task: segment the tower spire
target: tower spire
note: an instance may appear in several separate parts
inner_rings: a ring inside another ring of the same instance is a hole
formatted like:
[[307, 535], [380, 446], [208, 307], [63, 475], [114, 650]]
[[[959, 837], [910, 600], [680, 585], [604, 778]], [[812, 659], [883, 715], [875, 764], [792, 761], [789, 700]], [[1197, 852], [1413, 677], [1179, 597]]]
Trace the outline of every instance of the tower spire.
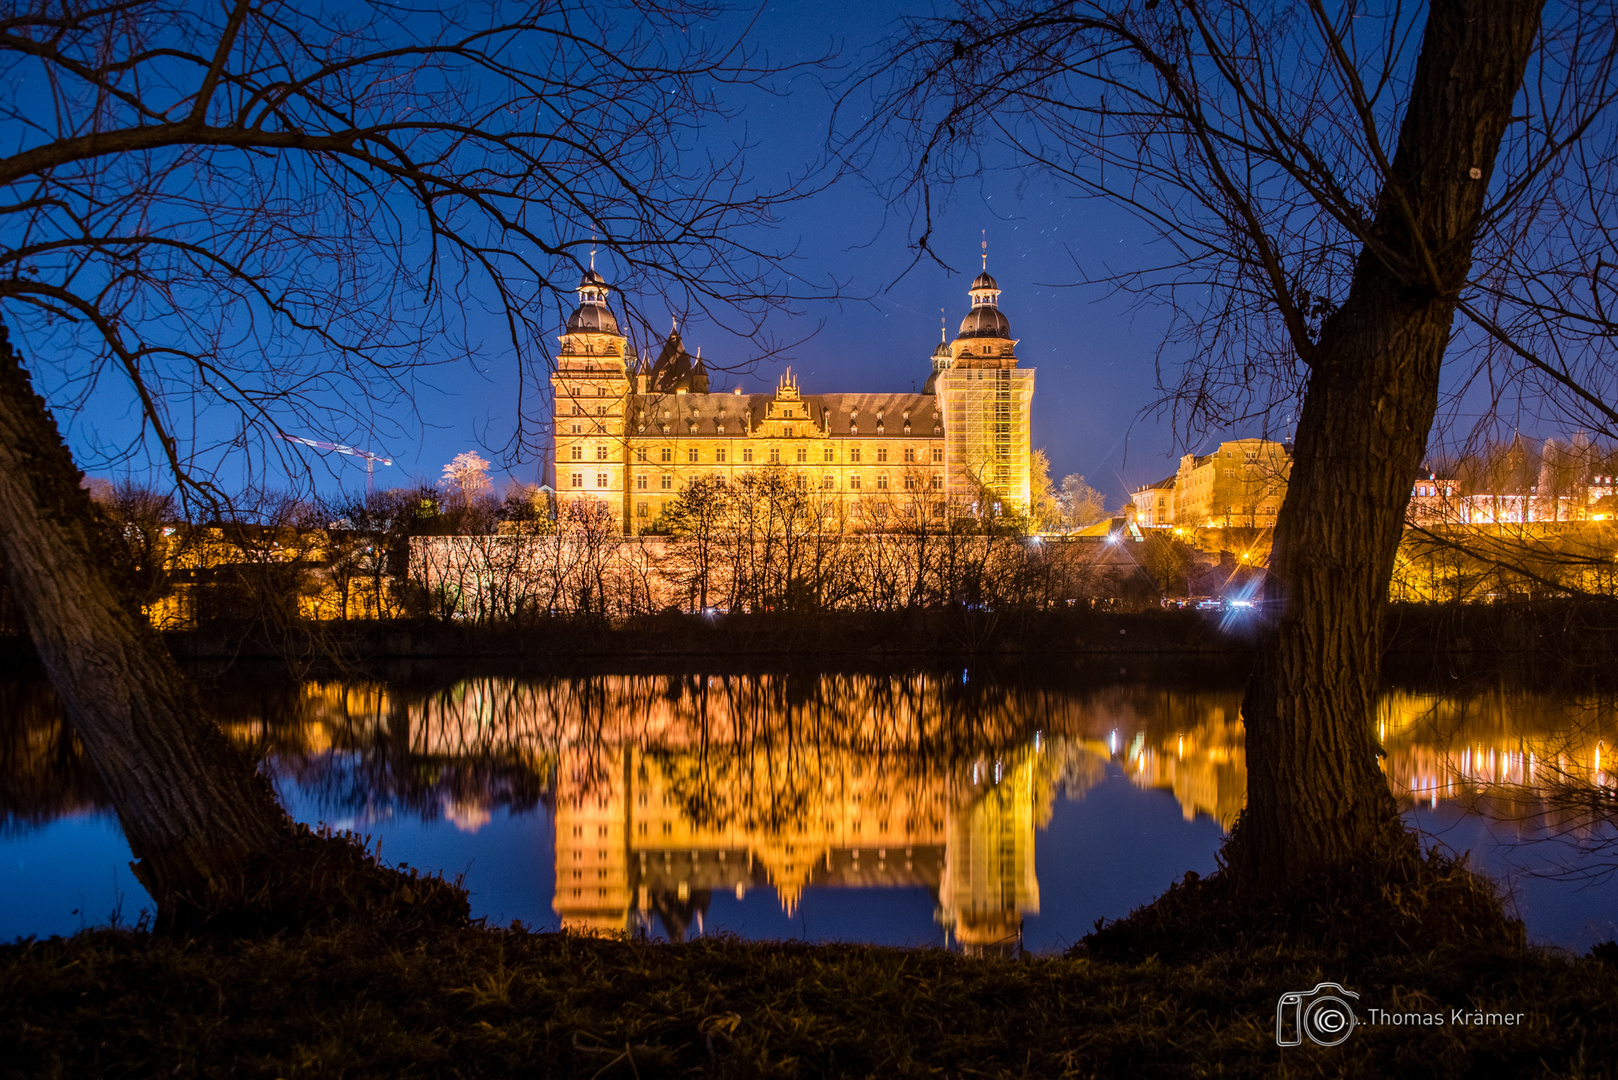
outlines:
[[981, 245], [982, 251], [982, 271], [986, 273], [987, 267], [987, 251], [986, 228], [982, 232], [982, 241]]

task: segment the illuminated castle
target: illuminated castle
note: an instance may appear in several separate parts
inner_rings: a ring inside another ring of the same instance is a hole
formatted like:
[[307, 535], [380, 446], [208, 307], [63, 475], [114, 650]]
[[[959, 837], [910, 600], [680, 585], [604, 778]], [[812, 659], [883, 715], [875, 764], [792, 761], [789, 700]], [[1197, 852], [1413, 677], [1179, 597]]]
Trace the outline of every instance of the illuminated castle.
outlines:
[[939, 516], [946, 501], [978, 509], [986, 499], [1008, 513], [1026, 510], [1030, 497], [1030, 411], [1035, 371], [1018, 366], [1008, 321], [999, 308], [1000, 288], [985, 268], [970, 286], [971, 307], [952, 342], [941, 341], [931, 355], [931, 373], [921, 393], [803, 394], [788, 370], [771, 394], [711, 393], [709, 374], [700, 356], [692, 357], [674, 328], [655, 359], [634, 360], [609, 301], [611, 289], [592, 265], [577, 288], [578, 304], [562, 335], [553, 386], [556, 489], [561, 503], [587, 498], [604, 500], [619, 513], [625, 533], [644, 531], [692, 477], [713, 474], [733, 480], [751, 470], [782, 469], [822, 499], [827, 521], [848, 521], [857, 504], [888, 501]]

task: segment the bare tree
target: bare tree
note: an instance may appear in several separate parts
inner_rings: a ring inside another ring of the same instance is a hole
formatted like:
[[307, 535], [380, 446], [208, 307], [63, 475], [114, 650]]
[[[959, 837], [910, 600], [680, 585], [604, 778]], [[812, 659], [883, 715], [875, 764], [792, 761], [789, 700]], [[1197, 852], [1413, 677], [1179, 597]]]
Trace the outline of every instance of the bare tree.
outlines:
[[[342, 434], [374, 427], [412, 395], [417, 371], [482, 351], [474, 314], [492, 309], [503, 322], [520, 389], [544, 362], [551, 298], [575, 281], [591, 244], [609, 250], [629, 291], [654, 279], [690, 302], [758, 314], [777, 300], [765, 255], [746, 240], [779, 198], [746, 185], [736, 158], [679, 155], [691, 131], [716, 112], [715, 84], [763, 76], [734, 45], [708, 38], [710, 10], [700, 2], [494, 4], [457, 10], [140, 0], [106, 7], [45, 3], [0, 11], [1, 114], [16, 135], [0, 165], [7, 242], [0, 252], [0, 313], [27, 345], [30, 375], [8, 343], [0, 350], [0, 528], [8, 581], [71, 722], [104, 780], [164, 927], [210, 918], [301, 918], [407, 892], [464, 912], [464, 897], [403, 884], [295, 828], [247, 760], [228, 743], [143, 622], [114, 588], [75, 468], [46, 404], [70, 419], [90, 398], [119, 393], [130, 403], [128, 430], [85, 433], [113, 458], [150, 451], [189, 496], [218, 494], [209, 478], [224, 455], [249, 450], [290, 426]], [[224, 404], [240, 422], [221, 431], [191, 422]], [[522, 416], [544, 411], [517, 390]]]
[[1615, 15], [1609, 4], [1567, 3], [1542, 20], [1542, 0], [1435, 0], [1427, 6], [1201, 2], [1097, 4], [1064, 0], [988, 0], [955, 17], [912, 21], [881, 76], [868, 139], [881, 127], [909, 132], [914, 169], [899, 182], [918, 196], [918, 246], [928, 248], [932, 191], [949, 178], [983, 167], [985, 147], [1047, 170], [1079, 191], [1124, 204], [1157, 230], [1172, 254], [1162, 266], [1112, 275], [1112, 283], [1167, 302], [1178, 318], [1172, 340], [1191, 355], [1178, 374], [1164, 373], [1170, 409], [1193, 430], [1301, 406], [1289, 488], [1276, 527], [1269, 582], [1281, 613], [1253, 674], [1244, 708], [1249, 762], [1249, 803], [1226, 849], [1227, 880], [1258, 890], [1289, 888], [1356, 868], [1409, 875], [1417, 852], [1379, 770], [1370, 712], [1380, 668], [1382, 614], [1410, 491], [1439, 405], [1447, 354], [1463, 390], [1473, 381], [1527, 385], [1569, 409], [1604, 415], [1612, 381], [1611, 252]]
[[1057, 497], [1061, 510], [1064, 524], [1071, 528], [1082, 528], [1096, 522], [1106, 514], [1104, 495], [1088, 484], [1085, 475], [1071, 474], [1063, 478]]

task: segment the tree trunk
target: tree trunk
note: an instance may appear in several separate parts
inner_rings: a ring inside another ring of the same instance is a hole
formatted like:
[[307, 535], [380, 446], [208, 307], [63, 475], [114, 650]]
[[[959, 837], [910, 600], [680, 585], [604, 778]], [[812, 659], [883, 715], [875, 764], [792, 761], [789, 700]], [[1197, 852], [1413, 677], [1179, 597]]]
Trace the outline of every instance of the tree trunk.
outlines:
[[386, 893], [400, 875], [380, 871], [350, 844], [319, 839], [291, 821], [249, 759], [228, 741], [144, 618], [120, 594], [96, 528], [89, 496], [56, 427], [0, 325], [0, 543], [8, 583], [66, 715], [109, 794], [134, 856], [135, 873], [157, 903], [159, 928], [178, 928], [240, 917], [283, 924], [351, 907], [362, 895]]
[[1227, 863], [1240, 881], [1267, 889], [1296, 885], [1321, 872], [1339, 872], [1417, 853], [1378, 766], [1379, 749], [1371, 729], [1380, 676], [1382, 618], [1408, 499], [1435, 413], [1441, 368], [1459, 293], [1466, 281], [1489, 177], [1534, 41], [1543, 0], [1433, 0], [1396, 154], [1377, 212], [1374, 240], [1361, 254], [1346, 304], [1327, 320], [1314, 355], [1298, 427], [1290, 482], [1276, 525], [1268, 588], [1282, 609], [1276, 630], [1255, 667], [1243, 705], [1247, 741], [1248, 805], [1226, 851]]

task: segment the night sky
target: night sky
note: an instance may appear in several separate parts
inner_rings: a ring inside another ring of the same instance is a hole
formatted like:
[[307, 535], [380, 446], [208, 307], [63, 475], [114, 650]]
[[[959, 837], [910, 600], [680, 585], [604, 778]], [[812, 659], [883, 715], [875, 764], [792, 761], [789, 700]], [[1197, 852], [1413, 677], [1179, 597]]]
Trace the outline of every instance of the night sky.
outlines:
[[[1115, 508], [1132, 488], [1173, 472], [1179, 447], [1169, 426], [1144, 413], [1156, 397], [1155, 365], [1166, 317], [1081, 280], [1138, 265], [1151, 257], [1151, 233], [1126, 215], [1101, 203], [1079, 200], [1056, 182], [991, 162], [981, 178], [956, 185], [936, 214], [932, 247], [950, 266], [914, 258], [909, 211], [888, 204], [871, 178], [848, 175], [814, 198], [788, 205], [761, 246], [794, 253], [787, 270], [826, 293], [836, 284], [840, 299], [805, 302], [796, 315], [773, 315], [765, 336], [798, 344], [760, 363], [758, 343], [731, 335], [714, 318], [694, 317], [681, 328], [687, 345], [715, 367], [714, 389], [770, 390], [790, 363], [807, 393], [905, 391], [923, 385], [939, 335], [941, 307], [951, 339], [968, 308], [967, 285], [979, 268], [983, 237], [1023, 365], [1037, 368], [1032, 443], [1049, 454], [1053, 480], [1083, 473]], [[930, 4], [874, 4], [843, 0], [794, 0], [767, 6], [748, 39], [776, 66], [829, 55], [834, 61], [777, 78], [773, 95], [750, 88], [725, 89], [737, 119], [702, 133], [708, 151], [722, 156], [738, 141], [747, 142], [748, 171], [763, 188], [825, 160], [833, 100], [879, 56], [901, 10], [927, 14]], [[395, 413], [393, 428], [351, 438], [354, 443], [396, 459], [375, 475], [378, 487], [438, 478], [443, 465], [462, 450], [477, 450], [497, 462], [496, 475], [534, 483], [544, 466], [530, 455], [517, 460], [502, 454], [513, 430], [517, 367], [491, 310], [476, 363], [432, 371], [412, 414]], [[127, 399], [104, 396], [64, 424], [77, 456], [93, 475], [144, 477], [135, 463], [104, 467], [96, 443], [137, 420]], [[364, 490], [364, 470], [356, 461], [302, 451], [315, 466], [314, 481], [324, 490]], [[666, 329], [668, 305], [658, 295], [629, 298], [649, 322]], [[610, 255], [598, 264], [610, 283], [619, 277]], [[269, 485], [292, 483], [270, 460]], [[351, 441], [341, 433], [299, 430], [294, 434]], [[625, 315], [625, 297], [615, 297], [614, 308]], [[557, 333], [568, 312], [554, 312]]]

